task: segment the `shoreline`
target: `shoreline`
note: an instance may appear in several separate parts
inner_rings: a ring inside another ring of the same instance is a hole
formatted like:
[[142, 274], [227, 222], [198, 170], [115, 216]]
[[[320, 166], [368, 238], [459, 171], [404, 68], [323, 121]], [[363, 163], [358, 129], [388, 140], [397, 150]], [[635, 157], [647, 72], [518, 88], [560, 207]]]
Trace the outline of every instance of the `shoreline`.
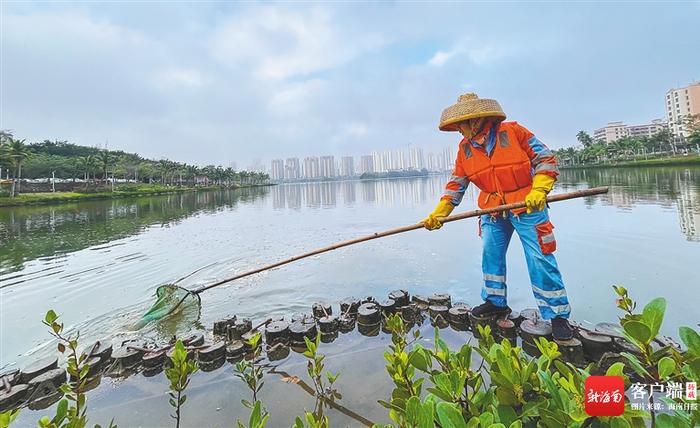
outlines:
[[559, 166], [560, 169], [579, 169], [602, 168], [617, 168], [640, 167], [652, 167], [675, 166], [700, 166], [700, 156], [685, 156], [681, 157], [665, 158], [627, 161], [605, 164], [596, 164], [574, 165]]
[[[84, 201], [131, 198], [135, 198], [149, 196], [158, 196], [172, 194], [192, 192], [226, 190], [235, 190], [247, 188], [273, 186], [276, 184], [270, 183], [265, 184], [254, 184], [228, 187], [218, 186], [175, 188], [171, 190], [167, 190], [159, 189], [151, 191], [146, 190], [134, 191], [123, 191], [87, 193], [69, 192], [60, 192], [50, 193], [46, 192], [38, 193], [23, 193], [12, 199], [8, 196], [0, 197], [0, 208], [47, 205], [54, 205], [66, 203], [72, 203]], [[36, 194], [36, 198], [31, 196]]]

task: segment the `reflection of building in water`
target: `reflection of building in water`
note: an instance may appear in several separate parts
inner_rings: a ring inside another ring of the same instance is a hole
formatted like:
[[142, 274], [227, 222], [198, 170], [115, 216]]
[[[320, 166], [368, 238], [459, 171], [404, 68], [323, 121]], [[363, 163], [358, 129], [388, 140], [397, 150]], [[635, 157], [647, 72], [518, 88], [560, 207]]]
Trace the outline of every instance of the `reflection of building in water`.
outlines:
[[680, 187], [677, 201], [680, 227], [682, 231], [689, 240], [697, 241], [700, 240], [700, 235], [698, 232], [698, 227], [700, 224], [700, 197], [692, 186], [685, 185]]
[[321, 204], [326, 207], [331, 206], [331, 207], [336, 205], [336, 190], [337, 182], [323, 182], [318, 184], [320, 188]]
[[301, 199], [301, 194], [300, 185], [288, 185], [284, 186], [288, 208], [293, 209], [300, 209], [302, 204]]
[[362, 188], [362, 198], [364, 202], [376, 202], [376, 190], [374, 181], [360, 181], [360, 185]]
[[609, 193], [599, 198], [586, 198], [585, 203], [592, 206], [596, 200], [601, 200], [605, 203], [630, 211], [638, 203], [651, 203], [669, 209], [676, 209], [679, 217], [679, 227], [688, 240], [700, 240], [700, 234], [698, 230], [700, 223], [700, 170], [693, 168], [607, 168], [605, 169], [575, 170], [563, 170], [559, 179], [566, 191], [566, 183], [583, 184], [587, 187], [610, 186]]
[[320, 186], [316, 183], [309, 183], [304, 186], [305, 200], [307, 208], [308, 207], [316, 208], [320, 206], [321, 201], [320, 190]]
[[355, 203], [356, 197], [356, 192], [355, 187], [356, 189], [357, 182], [351, 181], [345, 181], [341, 183], [344, 203], [348, 205]]
[[285, 186], [277, 185], [272, 187], [271, 191], [272, 195], [272, 201], [273, 209], [284, 209], [286, 204], [285, 203]]

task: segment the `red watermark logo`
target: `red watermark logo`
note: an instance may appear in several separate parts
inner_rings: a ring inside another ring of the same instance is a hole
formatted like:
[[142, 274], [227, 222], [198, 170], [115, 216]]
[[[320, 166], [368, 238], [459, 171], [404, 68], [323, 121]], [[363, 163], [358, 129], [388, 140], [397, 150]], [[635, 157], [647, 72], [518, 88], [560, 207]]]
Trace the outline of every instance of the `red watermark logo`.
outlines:
[[593, 416], [618, 416], [624, 414], [624, 378], [621, 376], [589, 376], [585, 381], [585, 410], [588, 415]]

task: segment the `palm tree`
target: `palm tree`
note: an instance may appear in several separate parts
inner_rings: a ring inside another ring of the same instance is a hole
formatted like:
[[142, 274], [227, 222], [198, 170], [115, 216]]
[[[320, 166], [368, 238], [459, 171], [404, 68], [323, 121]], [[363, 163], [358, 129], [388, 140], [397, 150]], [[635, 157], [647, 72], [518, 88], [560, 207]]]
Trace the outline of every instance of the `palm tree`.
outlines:
[[110, 152], [106, 150], [101, 150], [95, 158], [98, 165], [102, 170], [102, 177], [103, 183], [106, 183], [107, 177], [107, 171], [109, 167], [114, 163], [115, 158]]
[[92, 155], [86, 155], [88, 156], [79, 157], [78, 162], [79, 168], [84, 172], [85, 187], [87, 188], [90, 176], [90, 172], [94, 166], [95, 161]]
[[0, 130], [0, 146], [7, 144], [12, 140], [13, 136], [13, 134], [11, 130]]
[[33, 153], [29, 147], [25, 144], [25, 140], [18, 140], [11, 137], [6, 137], [7, 141], [2, 147], [2, 153], [3, 157], [9, 160], [13, 168], [14, 172], [10, 196], [13, 197], [20, 192], [20, 185], [22, 164], [27, 158], [31, 157]]
[[594, 143], [593, 139], [586, 131], [580, 130], [576, 135], [577, 140], [582, 144], [584, 148], [586, 148], [590, 146]]

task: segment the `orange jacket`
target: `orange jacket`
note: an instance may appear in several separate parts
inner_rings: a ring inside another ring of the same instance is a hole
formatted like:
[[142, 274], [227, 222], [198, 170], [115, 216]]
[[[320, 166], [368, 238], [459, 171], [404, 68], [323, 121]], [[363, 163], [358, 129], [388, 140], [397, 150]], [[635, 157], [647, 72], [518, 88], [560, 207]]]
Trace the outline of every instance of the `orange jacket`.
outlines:
[[[460, 142], [453, 175], [447, 185], [442, 199], [448, 199], [454, 206], [459, 204], [469, 182], [473, 182], [481, 191], [478, 198], [478, 204], [481, 209], [489, 208], [504, 204], [523, 201], [531, 188], [532, 176], [538, 172], [556, 178], [558, 174], [556, 159], [551, 151], [528, 130], [516, 122], [501, 122], [498, 126], [487, 131], [483, 145], [464, 139]], [[514, 210], [517, 215], [525, 210]]]

